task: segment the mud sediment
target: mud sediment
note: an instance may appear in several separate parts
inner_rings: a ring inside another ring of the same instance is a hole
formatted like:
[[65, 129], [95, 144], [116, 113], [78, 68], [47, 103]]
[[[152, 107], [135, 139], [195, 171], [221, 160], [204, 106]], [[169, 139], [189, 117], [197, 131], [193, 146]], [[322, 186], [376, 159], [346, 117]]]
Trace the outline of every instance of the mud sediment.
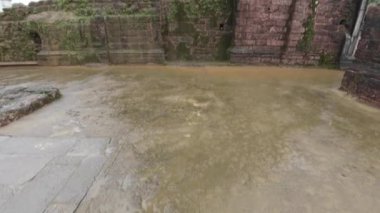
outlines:
[[379, 212], [380, 181], [380, 111], [356, 101], [338, 90], [343, 73], [333, 70], [286, 67], [221, 67], [201, 66], [195, 67], [171, 66], [93, 66], [89, 67], [48, 67], [8, 68], [0, 70], [0, 85], [41, 84], [57, 85], [65, 95], [60, 101], [0, 129], [0, 134], [20, 136], [51, 137], [101, 137], [112, 138], [110, 147], [105, 151], [111, 156], [75, 212], [206, 212], [307, 212], [311, 209], [315, 212]]

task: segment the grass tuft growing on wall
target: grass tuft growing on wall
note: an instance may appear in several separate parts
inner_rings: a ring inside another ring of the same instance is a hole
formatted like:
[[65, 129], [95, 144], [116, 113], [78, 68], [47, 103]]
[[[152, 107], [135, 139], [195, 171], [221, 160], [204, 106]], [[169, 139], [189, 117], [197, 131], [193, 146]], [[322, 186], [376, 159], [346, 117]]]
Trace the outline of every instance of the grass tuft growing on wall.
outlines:
[[315, 19], [317, 8], [319, 3], [318, 0], [311, 0], [310, 6], [309, 6], [311, 10], [311, 13], [304, 24], [305, 30], [302, 39], [299, 43], [298, 46], [299, 50], [306, 52], [308, 52], [312, 50], [312, 44], [315, 34], [315, 28], [314, 30], [315, 24]]

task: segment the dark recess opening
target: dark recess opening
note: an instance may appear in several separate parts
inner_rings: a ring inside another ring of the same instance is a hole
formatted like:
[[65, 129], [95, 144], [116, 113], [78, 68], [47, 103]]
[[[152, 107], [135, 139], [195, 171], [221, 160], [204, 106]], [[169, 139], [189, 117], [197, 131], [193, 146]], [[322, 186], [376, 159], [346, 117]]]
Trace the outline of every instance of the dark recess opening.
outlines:
[[40, 36], [37, 32], [33, 31], [29, 33], [30, 38], [31, 38], [35, 45], [35, 51], [37, 54], [40, 50], [41, 52], [42, 46], [42, 41]]
[[340, 25], [346, 25], [347, 23], [348, 22], [344, 19], [340, 21], [339, 24]]
[[219, 26], [219, 30], [222, 31], [224, 30], [224, 23], [221, 23]]
[[350, 33], [351, 29], [349, 28], [351, 27], [347, 20], [346, 19], [342, 19], [339, 23], [339, 25], [344, 26], [346, 32], [349, 33]]

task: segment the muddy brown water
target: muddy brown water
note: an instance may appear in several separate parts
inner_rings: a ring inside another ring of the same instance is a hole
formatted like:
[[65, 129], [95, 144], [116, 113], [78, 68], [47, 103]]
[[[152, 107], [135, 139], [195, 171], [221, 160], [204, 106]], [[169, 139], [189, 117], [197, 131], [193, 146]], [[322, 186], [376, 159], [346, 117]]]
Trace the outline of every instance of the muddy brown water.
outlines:
[[0, 68], [0, 86], [19, 84], [45, 84], [59, 87], [64, 95], [62, 99], [1, 129], [0, 134], [51, 137], [112, 137], [112, 143], [107, 150], [109, 160], [76, 212], [380, 212], [380, 110], [361, 104], [338, 89], [343, 73], [339, 71], [307, 68], [208, 66], [200, 67], [152, 66], [109, 66]]

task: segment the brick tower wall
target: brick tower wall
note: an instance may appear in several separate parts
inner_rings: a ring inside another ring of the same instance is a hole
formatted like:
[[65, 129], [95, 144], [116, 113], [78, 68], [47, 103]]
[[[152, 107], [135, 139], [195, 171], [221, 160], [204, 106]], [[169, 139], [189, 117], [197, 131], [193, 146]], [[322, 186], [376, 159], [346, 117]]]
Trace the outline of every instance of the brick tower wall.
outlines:
[[231, 52], [232, 61], [240, 63], [253, 63], [316, 64], [320, 63], [322, 58], [324, 62], [336, 63], [339, 56], [345, 37], [344, 30], [339, 24], [344, 21], [350, 25], [354, 23], [356, 0], [265, 0], [240, 0], [238, 7], [235, 32], [234, 47]]

